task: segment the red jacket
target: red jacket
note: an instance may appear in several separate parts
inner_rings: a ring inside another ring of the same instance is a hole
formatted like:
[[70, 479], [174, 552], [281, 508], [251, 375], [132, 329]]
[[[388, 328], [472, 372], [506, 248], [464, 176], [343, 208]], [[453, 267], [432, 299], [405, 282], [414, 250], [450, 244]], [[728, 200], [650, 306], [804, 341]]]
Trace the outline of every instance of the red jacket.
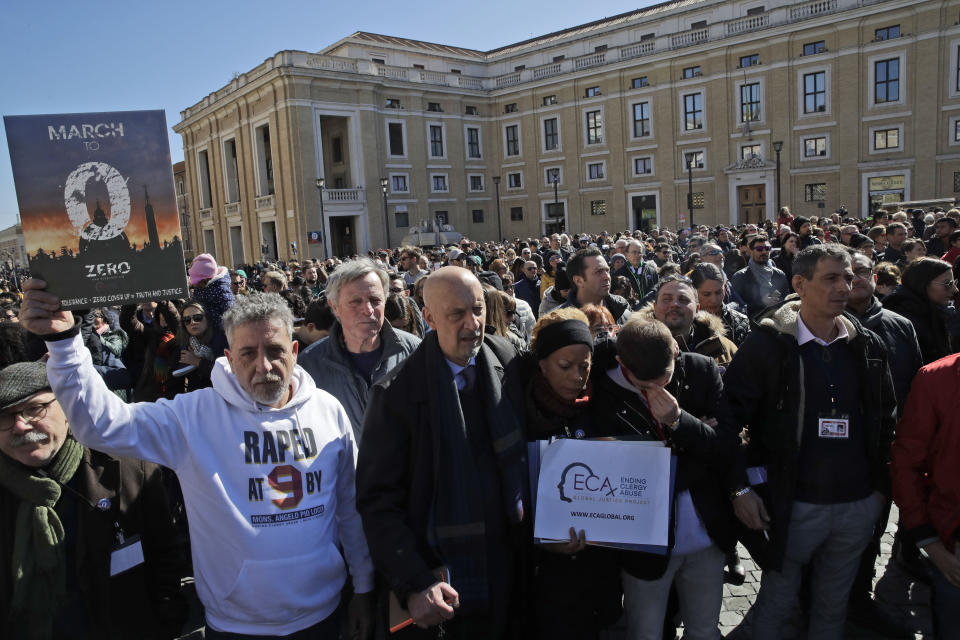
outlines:
[[920, 369], [912, 384], [903, 416], [898, 425], [892, 451], [891, 468], [894, 498], [898, 506], [903, 524], [915, 542], [939, 536], [948, 550], [952, 550], [960, 522], [960, 407], [957, 396], [960, 385], [960, 353], [936, 361]]

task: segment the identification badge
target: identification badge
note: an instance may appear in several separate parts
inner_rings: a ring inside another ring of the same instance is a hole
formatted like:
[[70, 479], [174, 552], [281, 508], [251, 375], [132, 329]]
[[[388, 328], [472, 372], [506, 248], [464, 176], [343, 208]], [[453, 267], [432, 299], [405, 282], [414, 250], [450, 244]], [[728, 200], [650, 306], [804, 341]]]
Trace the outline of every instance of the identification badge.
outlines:
[[849, 419], [845, 416], [831, 416], [829, 417], [821, 417], [819, 420], [819, 437], [825, 439], [848, 439], [849, 435]]
[[140, 536], [136, 535], [125, 539], [123, 543], [117, 545], [111, 553], [110, 571], [110, 575], [114, 576], [124, 572], [137, 566], [144, 562], [144, 558]]

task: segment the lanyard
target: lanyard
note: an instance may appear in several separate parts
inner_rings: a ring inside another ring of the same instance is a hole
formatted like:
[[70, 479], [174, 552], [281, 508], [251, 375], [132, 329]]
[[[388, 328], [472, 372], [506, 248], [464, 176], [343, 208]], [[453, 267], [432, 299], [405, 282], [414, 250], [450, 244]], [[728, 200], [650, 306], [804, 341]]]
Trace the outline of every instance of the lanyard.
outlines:
[[815, 357], [818, 366], [828, 385], [828, 392], [830, 397], [831, 407], [831, 415], [836, 416], [837, 414], [839, 389], [835, 382], [830, 367], [826, 365], [834, 359], [830, 350], [830, 345], [823, 345], [815, 343], [818, 348]]

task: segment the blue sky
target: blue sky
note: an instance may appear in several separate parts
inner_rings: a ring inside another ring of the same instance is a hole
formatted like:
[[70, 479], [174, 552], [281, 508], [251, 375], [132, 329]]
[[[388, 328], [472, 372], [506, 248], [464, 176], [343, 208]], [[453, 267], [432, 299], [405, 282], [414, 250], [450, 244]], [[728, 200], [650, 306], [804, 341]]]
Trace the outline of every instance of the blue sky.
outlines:
[[[308, 2], [301, 0], [274, 0], [270, 2], [204, 0], [155, 2], [125, 1], [3, 0], [0, 4], [0, 58], [5, 61], [0, 82], [0, 115], [165, 109], [169, 127], [179, 121], [179, 112], [229, 82], [234, 72], [245, 72], [282, 49], [318, 50], [358, 30], [362, 30], [485, 50], [653, 4], [650, 0], [610, 0], [596, 4], [573, 0], [554, 0], [550, 3], [508, 0], [431, 3], [372, 0], [365, 2]], [[17, 203], [5, 134], [0, 126], [0, 229], [16, 222]], [[170, 130], [170, 145], [173, 162], [183, 159], [181, 138]]]

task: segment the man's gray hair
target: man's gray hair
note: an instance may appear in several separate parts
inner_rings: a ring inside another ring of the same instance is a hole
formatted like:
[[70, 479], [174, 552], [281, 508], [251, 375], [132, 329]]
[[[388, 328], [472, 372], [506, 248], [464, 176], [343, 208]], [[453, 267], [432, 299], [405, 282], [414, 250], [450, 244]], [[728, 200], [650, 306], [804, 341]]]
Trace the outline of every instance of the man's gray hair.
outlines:
[[275, 293], [255, 293], [245, 296], [238, 296], [235, 306], [231, 307], [224, 315], [222, 320], [224, 329], [228, 342], [232, 347], [232, 333], [236, 327], [250, 323], [275, 320], [280, 322], [288, 330], [288, 334], [292, 339], [294, 327], [294, 319], [293, 314], [284, 298]]
[[345, 263], [339, 267], [329, 276], [325, 291], [329, 300], [337, 304], [340, 289], [345, 285], [365, 277], [371, 273], [376, 273], [382, 284], [384, 292], [389, 291], [389, 282], [387, 273], [368, 257], [364, 257]]
[[639, 249], [642, 256], [643, 253], [643, 243], [639, 239], [631, 238], [627, 240], [626, 246], [628, 250], [630, 247], [637, 246]]
[[813, 279], [817, 265], [821, 259], [832, 259], [843, 263], [848, 266], [851, 262], [847, 247], [838, 243], [825, 243], [827, 244], [812, 245], [801, 251], [794, 260], [792, 266], [793, 275], [798, 275], [809, 281]]

